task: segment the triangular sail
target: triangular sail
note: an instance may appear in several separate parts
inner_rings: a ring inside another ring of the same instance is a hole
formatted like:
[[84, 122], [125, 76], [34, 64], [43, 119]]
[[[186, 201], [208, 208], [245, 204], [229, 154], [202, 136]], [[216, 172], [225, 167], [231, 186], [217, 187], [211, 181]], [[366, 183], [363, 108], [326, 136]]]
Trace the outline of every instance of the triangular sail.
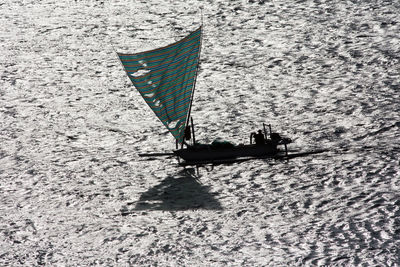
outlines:
[[188, 114], [190, 113], [192, 93], [196, 77], [201, 43], [201, 27], [181, 40], [167, 46], [153, 50], [134, 54], [127, 54], [117, 53], [130, 79], [150, 107], [178, 142], [182, 143]]

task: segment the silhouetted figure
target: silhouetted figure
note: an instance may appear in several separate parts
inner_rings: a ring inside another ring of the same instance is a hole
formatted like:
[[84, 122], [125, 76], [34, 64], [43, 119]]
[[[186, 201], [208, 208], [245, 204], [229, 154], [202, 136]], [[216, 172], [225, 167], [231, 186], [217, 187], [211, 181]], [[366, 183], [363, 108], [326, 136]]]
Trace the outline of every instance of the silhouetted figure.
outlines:
[[261, 130], [258, 130], [258, 133], [255, 133], [254, 136], [255, 141], [256, 145], [261, 145], [265, 144], [265, 139], [264, 135]]
[[277, 133], [271, 133], [270, 137], [272, 142], [273, 142], [277, 144], [282, 140], [281, 136]]
[[184, 139], [186, 140], [190, 140], [191, 138], [191, 131], [190, 126], [186, 126], [184, 133]]

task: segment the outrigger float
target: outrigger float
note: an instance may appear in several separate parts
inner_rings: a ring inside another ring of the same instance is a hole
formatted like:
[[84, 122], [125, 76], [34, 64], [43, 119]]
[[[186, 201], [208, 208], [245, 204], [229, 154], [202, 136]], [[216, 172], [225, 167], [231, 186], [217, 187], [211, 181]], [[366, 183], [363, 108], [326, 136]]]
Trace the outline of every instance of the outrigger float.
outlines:
[[[117, 53], [120, 60], [130, 80], [159, 119], [174, 137], [176, 141], [176, 150], [169, 153], [150, 153], [138, 154], [142, 157], [177, 156], [181, 166], [192, 165], [221, 164], [242, 161], [258, 158], [290, 158], [323, 152], [323, 150], [288, 154], [287, 145], [292, 142], [289, 138], [282, 137], [277, 133], [273, 133], [269, 124], [268, 131], [263, 123], [263, 130], [250, 134], [250, 144], [235, 145], [229, 142], [216, 141], [211, 144], [200, 144], [196, 142], [195, 138], [193, 121], [190, 116], [199, 65], [202, 39], [202, 27], [199, 27], [184, 38], [167, 46], [148, 51], [132, 54]], [[279, 146], [285, 146], [283, 151]], [[191, 139], [191, 144], [186, 143]], [[191, 123], [189, 126], [189, 118]]]

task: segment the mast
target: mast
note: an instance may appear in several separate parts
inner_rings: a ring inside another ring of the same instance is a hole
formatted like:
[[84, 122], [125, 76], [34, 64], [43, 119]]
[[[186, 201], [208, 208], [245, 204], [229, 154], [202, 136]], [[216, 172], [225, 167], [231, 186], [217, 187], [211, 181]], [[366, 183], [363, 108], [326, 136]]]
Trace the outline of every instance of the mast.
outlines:
[[[203, 13], [201, 8], [201, 27], [200, 25], [201, 31], [200, 40], [200, 44], [197, 61], [196, 73], [194, 81], [193, 86], [189, 108], [188, 115], [187, 115], [185, 127], [190, 124], [189, 123], [190, 118], [192, 103], [193, 103], [194, 93], [195, 90], [198, 73], [200, 62], [200, 58], [202, 45], [203, 31]], [[182, 140], [182, 144], [183, 146], [183, 142]]]

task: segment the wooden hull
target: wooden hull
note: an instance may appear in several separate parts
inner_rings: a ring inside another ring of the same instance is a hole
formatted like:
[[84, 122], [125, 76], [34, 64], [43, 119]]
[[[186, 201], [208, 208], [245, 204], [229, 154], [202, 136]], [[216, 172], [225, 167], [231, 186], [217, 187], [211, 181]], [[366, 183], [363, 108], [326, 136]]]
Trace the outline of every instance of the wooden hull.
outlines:
[[211, 162], [221, 160], [233, 159], [237, 159], [245, 157], [267, 157], [276, 155], [278, 152], [277, 146], [273, 144], [266, 144], [264, 145], [244, 145], [228, 147], [208, 146], [190, 147], [174, 151], [174, 154], [185, 160], [187, 162]]

